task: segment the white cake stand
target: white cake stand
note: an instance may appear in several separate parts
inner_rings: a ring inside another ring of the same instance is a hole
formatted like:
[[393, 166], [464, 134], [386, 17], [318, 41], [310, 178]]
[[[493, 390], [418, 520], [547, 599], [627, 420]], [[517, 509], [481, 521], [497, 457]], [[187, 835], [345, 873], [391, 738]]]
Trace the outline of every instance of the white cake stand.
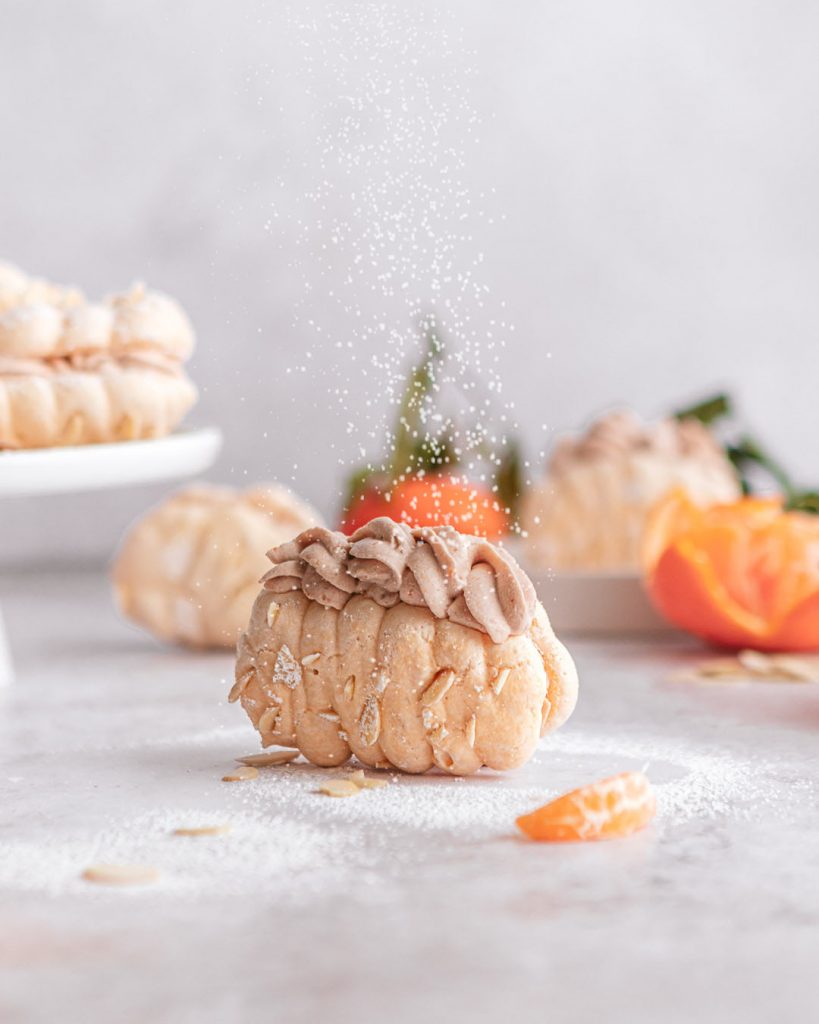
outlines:
[[[36, 496], [50, 494], [85, 492], [190, 477], [201, 473], [212, 465], [222, 447], [222, 433], [215, 427], [176, 433], [165, 438], [83, 446], [0, 452], [0, 498]], [[7, 685], [13, 677], [12, 660], [0, 608], [0, 685]]]

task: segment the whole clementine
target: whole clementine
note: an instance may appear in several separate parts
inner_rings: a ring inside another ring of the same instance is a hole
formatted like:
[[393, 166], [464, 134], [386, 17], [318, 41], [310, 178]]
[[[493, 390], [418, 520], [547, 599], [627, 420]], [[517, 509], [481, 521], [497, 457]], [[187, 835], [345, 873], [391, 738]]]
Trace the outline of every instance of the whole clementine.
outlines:
[[509, 521], [507, 513], [493, 493], [481, 485], [459, 478], [429, 474], [400, 481], [387, 495], [373, 488], [365, 489], [351, 504], [345, 512], [341, 525], [343, 531], [350, 534], [377, 516], [386, 516], [414, 527], [450, 525], [464, 533], [496, 540], [508, 533]]

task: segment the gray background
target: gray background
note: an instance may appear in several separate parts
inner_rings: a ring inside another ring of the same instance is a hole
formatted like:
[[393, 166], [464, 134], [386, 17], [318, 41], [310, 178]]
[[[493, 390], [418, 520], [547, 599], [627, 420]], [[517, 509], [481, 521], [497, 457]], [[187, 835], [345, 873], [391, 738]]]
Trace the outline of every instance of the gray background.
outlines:
[[[279, 477], [332, 515], [345, 466], [379, 443], [395, 370], [411, 359], [411, 313], [416, 306], [453, 310], [472, 353], [501, 321], [516, 325], [501, 353], [488, 347], [534, 462], [554, 431], [576, 426], [601, 408], [628, 401], [648, 415], [719, 386], [731, 386], [746, 417], [808, 482], [818, 483], [816, 384], [819, 64], [815, 60], [819, 6], [810, 2], [537, 0], [387, 4], [304, 4], [75, 0], [71, 3], [3, 0], [0, 32], [0, 255], [35, 273], [75, 283], [94, 296], [139, 278], [180, 298], [196, 323], [199, 347], [190, 370], [203, 391], [191, 423], [220, 423], [228, 443], [213, 478], [238, 482]], [[0, 563], [106, 557], [124, 525], [162, 491], [154, 488], [107, 495], [4, 502], [0, 509]], [[389, 295], [377, 272], [390, 253], [404, 259], [411, 234], [373, 241], [374, 204], [417, 218], [429, 196], [440, 199], [431, 236], [402, 268], [410, 297]], [[436, 285], [428, 268], [442, 241], [457, 273]], [[385, 111], [412, 119], [409, 138], [385, 134]], [[463, 273], [481, 284], [481, 300], [463, 299]], [[390, 367], [370, 361], [389, 341]], [[350, 268], [363, 253], [365, 268], [350, 281]], [[412, 159], [411, 185], [398, 176]], [[329, 244], [339, 224], [347, 234]]]

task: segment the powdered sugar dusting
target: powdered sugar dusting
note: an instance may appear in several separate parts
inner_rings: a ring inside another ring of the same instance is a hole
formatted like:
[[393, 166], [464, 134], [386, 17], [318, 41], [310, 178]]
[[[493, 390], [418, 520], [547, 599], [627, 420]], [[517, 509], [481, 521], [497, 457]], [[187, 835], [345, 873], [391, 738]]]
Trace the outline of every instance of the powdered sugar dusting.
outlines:
[[272, 682], [281, 683], [293, 690], [300, 685], [302, 678], [302, 670], [287, 644], [283, 644], [277, 655], [272, 675]]
[[[549, 739], [530, 765], [508, 776], [487, 772], [465, 780], [432, 773], [420, 777], [378, 774], [391, 784], [345, 801], [330, 801], [319, 794], [319, 786], [330, 778], [347, 776], [352, 768], [321, 770], [301, 762], [260, 771], [258, 780], [214, 790], [210, 772], [203, 776], [202, 797], [190, 806], [157, 798], [157, 809], [118, 817], [103, 828], [86, 834], [78, 827], [59, 839], [25, 835], [0, 841], [0, 889], [51, 893], [87, 891], [88, 887], [79, 877], [84, 867], [96, 862], [146, 863], [159, 869], [160, 881], [138, 890], [182, 898], [271, 893], [283, 900], [301, 901], [317, 892], [350, 891], [362, 871], [381, 871], [385, 883], [409, 861], [417, 868], [440, 863], [443, 850], [473, 858], [507, 856], [509, 839], [518, 841], [515, 818], [574, 786], [623, 770], [645, 767], [658, 795], [658, 816], [649, 833], [653, 841], [677, 843], [695, 822], [793, 820], [802, 805], [816, 798], [815, 781], [796, 778], [785, 794], [777, 784], [775, 767], [759, 759], [743, 761], [686, 741], [676, 742], [635, 734], [623, 739], [600, 733], [567, 730]], [[193, 837], [173, 836], [174, 828], [230, 824], [228, 835]], [[214, 742], [215, 732], [186, 738], [189, 753]], [[110, 892], [95, 890], [95, 898], [116, 898]]]
[[161, 875], [154, 889], [181, 897], [209, 894], [226, 895], [289, 888], [302, 872], [319, 869], [332, 873], [332, 855], [336, 847], [319, 830], [306, 824], [276, 816], [242, 813], [230, 815], [230, 832], [224, 835], [190, 837], [173, 835], [175, 828], [225, 823], [190, 809], [166, 809], [114, 822], [108, 830], [87, 836], [79, 834], [59, 842], [8, 841], [0, 842], [0, 888], [55, 894], [88, 891], [88, 886], [80, 877], [83, 868], [96, 863], [140, 863], [155, 866]]
[[[502, 453], [516, 430], [513, 404], [505, 395], [499, 367], [502, 351], [514, 330], [504, 301], [489, 294], [482, 238], [492, 235], [491, 224], [505, 216], [492, 187], [478, 170], [486, 166], [475, 102], [476, 64], [456, 15], [437, 5], [402, 7], [360, 1], [352, 4], [328, 3], [306, 14], [295, 7], [287, 25], [295, 60], [288, 103], [305, 109], [315, 143], [307, 159], [292, 153], [269, 189], [269, 208], [258, 211], [273, 245], [295, 253], [287, 269], [303, 281], [302, 297], [295, 307], [293, 331], [304, 342], [297, 357], [282, 369], [287, 376], [309, 376], [316, 401], [337, 407], [339, 428], [325, 442], [335, 452], [342, 477], [359, 464], [386, 471], [397, 411], [411, 369], [421, 353], [420, 336], [434, 324], [441, 340], [441, 358], [432, 369], [431, 394], [421, 410], [417, 441], [435, 444], [445, 437], [448, 456], [457, 455], [458, 472], [490, 487]], [[250, 80], [260, 102], [281, 103], [279, 70], [260, 65]], [[295, 461], [292, 479], [297, 480], [300, 468]]]

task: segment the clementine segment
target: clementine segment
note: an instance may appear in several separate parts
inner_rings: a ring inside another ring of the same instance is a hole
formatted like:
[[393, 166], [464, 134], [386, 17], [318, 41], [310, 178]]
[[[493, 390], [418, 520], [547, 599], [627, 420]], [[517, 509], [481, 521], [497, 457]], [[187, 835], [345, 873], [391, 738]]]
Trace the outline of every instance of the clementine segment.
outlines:
[[496, 540], [508, 533], [508, 516], [493, 493], [478, 484], [436, 474], [407, 478], [395, 486], [388, 497], [375, 490], [365, 491], [346, 512], [341, 527], [348, 535], [377, 516], [387, 516], [398, 522], [405, 522], [411, 526], [430, 526], [451, 525], [461, 532]]
[[656, 813], [656, 800], [649, 780], [641, 772], [626, 772], [574, 790], [524, 816], [518, 818], [516, 824], [532, 840], [556, 842], [569, 841], [589, 841], [627, 836], [647, 825]]
[[650, 517], [644, 544], [644, 567], [647, 587], [656, 606], [672, 623], [709, 641], [731, 647], [749, 647], [766, 650], [807, 650], [819, 648], [819, 517], [801, 512], [784, 510], [780, 499], [745, 498], [733, 503], [700, 510], [680, 491], [662, 500]]

